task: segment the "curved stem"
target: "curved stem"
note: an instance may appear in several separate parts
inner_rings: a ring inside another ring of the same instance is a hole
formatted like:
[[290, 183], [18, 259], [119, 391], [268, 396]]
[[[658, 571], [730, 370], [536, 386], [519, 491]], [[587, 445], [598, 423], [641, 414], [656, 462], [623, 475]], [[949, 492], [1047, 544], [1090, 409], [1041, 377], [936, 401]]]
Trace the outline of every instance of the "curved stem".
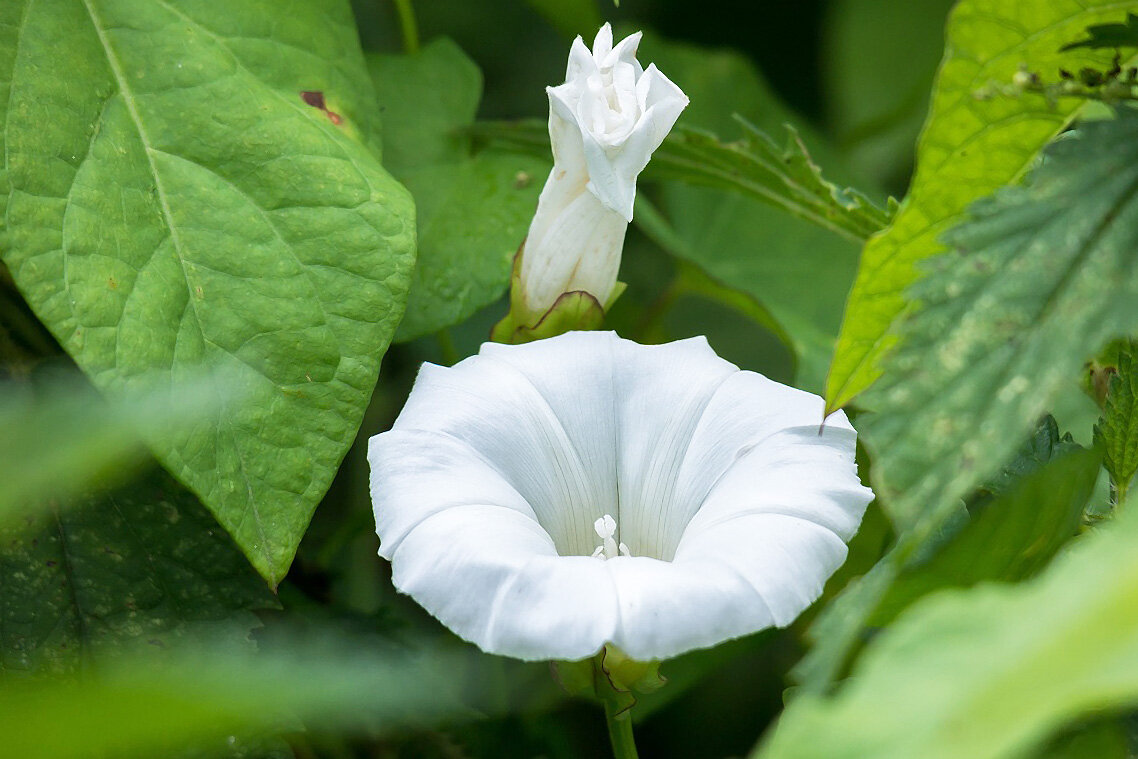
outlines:
[[414, 54], [419, 52], [420, 44], [417, 23], [411, 0], [393, 0], [399, 18], [404, 47], [404, 51], [408, 54]]
[[610, 701], [605, 701], [605, 713], [608, 731], [615, 759], [638, 759], [638, 754], [636, 749], [632, 727], [632, 721], [627, 711], [617, 716], [617, 705]]

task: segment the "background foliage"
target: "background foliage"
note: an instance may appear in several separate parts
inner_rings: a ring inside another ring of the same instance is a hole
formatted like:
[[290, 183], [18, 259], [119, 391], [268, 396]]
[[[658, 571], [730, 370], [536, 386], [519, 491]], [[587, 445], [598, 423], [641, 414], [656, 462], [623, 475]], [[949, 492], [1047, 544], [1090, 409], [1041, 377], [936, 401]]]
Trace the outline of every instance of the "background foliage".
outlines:
[[634, 709], [645, 757], [1138, 757], [1138, 519], [1125, 504], [1138, 464], [1138, 267], [1138, 116], [1134, 114], [1137, 4], [1102, 0], [822, 0], [698, 5], [677, 0], [527, 0], [418, 2], [371, 0], [7, 0], [0, 9], [0, 757], [602, 757], [608, 750], [599, 714], [561, 692], [544, 667], [484, 655], [459, 641], [392, 587], [374, 537], [363, 445], [395, 419], [422, 360], [450, 364], [474, 352], [504, 312], [510, 267], [549, 167], [544, 86], [561, 81], [568, 42], [611, 18], [620, 32], [645, 29], [641, 53], [683, 88], [692, 104], [643, 176], [620, 277], [629, 284], [605, 325], [644, 343], [705, 334], [720, 356], [848, 408], [862, 433], [861, 472], [879, 495], [823, 599], [788, 629], [763, 632], [663, 664], [670, 684]]

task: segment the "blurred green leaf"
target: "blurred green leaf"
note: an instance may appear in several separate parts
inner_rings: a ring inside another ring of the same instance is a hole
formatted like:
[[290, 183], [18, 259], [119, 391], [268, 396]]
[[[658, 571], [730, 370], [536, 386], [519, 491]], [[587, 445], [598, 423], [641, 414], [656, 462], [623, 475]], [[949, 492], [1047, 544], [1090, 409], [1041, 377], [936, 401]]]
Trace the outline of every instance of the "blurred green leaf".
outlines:
[[590, 42], [604, 21], [595, 0], [526, 0], [527, 3], [546, 19], [563, 34], [569, 37], [580, 35]]
[[0, 660], [0, 680], [8, 688], [14, 675], [85, 672], [129, 646], [150, 647], [156, 656], [186, 640], [207, 633], [212, 639], [248, 642], [250, 631], [260, 623], [252, 611], [276, 606], [275, 599], [229, 537], [195, 497], [159, 470], [136, 484], [89, 499], [68, 509], [48, 508], [39, 516], [29, 515], [24, 522], [0, 526]]
[[977, 99], [976, 92], [993, 82], [1010, 82], [1022, 62], [1037, 71], [1109, 65], [1109, 54], [1089, 52], [1059, 54], [1060, 45], [1077, 37], [1090, 21], [1107, 20], [1117, 13], [1118, 3], [1107, 0], [962, 0], [955, 8], [948, 24], [946, 53], [935, 83], [930, 111], [917, 150], [917, 169], [910, 190], [890, 228], [867, 243], [847, 307], [826, 387], [827, 408], [840, 408], [871, 385], [881, 375], [883, 358], [898, 341], [890, 326], [905, 308], [905, 289], [918, 278], [918, 263], [944, 250], [938, 240], [943, 232], [961, 220], [968, 203], [1023, 176], [1040, 149], [1067, 125], [1081, 103], [1070, 100], [1052, 104], [1040, 97]]
[[828, 127], [854, 167], [886, 187], [903, 187], [910, 176], [914, 148], [927, 110], [930, 89], [943, 49], [945, 20], [954, 0], [925, 0], [921, 2], [882, 2], [878, 0], [830, 0], [825, 13], [822, 46], [822, 69]]
[[1101, 421], [1095, 427], [1095, 440], [1104, 450], [1104, 464], [1118, 492], [1119, 503], [1123, 502], [1130, 483], [1138, 469], [1138, 362], [1134, 361], [1133, 343], [1127, 349], [1120, 351], [1116, 374], [1111, 378]]
[[1034, 582], [1012, 586], [987, 586], [935, 594], [910, 609], [868, 647], [847, 683], [832, 698], [806, 694], [794, 700], [755, 755], [758, 759], [871, 757], [875, 759], [948, 758], [992, 759], [1022, 756], [1071, 721], [1138, 703], [1138, 514], [1129, 513], [1074, 546]]
[[110, 402], [99, 396], [87, 383], [77, 377], [43, 384], [16, 382], [0, 383], [0, 475], [0, 524], [42, 510], [47, 502], [64, 505], [79, 495], [126, 481], [148, 458], [142, 440], [146, 437], [157, 440], [218, 411], [219, 399], [211, 384], [190, 381], [168, 391], [149, 390], [137, 393], [130, 403]]
[[225, 368], [240, 399], [154, 449], [165, 466], [199, 495], [272, 585], [284, 576], [316, 504], [324, 494], [362, 418], [383, 354], [403, 311], [413, 259], [412, 202], [371, 153], [378, 114], [347, 3], [300, 0], [284, 11], [260, 0], [207, 4], [182, 0], [19, 0], [0, 4], [0, 79], [8, 84], [0, 105], [5, 125], [0, 176], [0, 252], [28, 303], [77, 362], [112, 399], [128, 399], [139, 381], [171, 384], [203, 367]]
[[296, 718], [319, 729], [375, 734], [410, 725], [421, 726], [444, 719], [469, 716], [447, 671], [457, 664], [455, 655], [374, 650], [366, 639], [356, 640], [326, 630], [319, 640], [298, 640], [288, 647], [254, 653], [223, 645], [181, 646], [160, 666], [148, 655], [126, 656], [102, 666], [96, 675], [73, 682], [43, 678], [10, 683], [0, 692], [0, 757], [7, 759], [88, 759], [94, 756], [170, 756], [174, 750], [194, 746], [224, 746], [231, 735], [277, 729]]
[[1129, 263], [1138, 241], [1138, 114], [1122, 110], [1117, 120], [1086, 123], [1075, 136], [1055, 142], [1025, 187], [1008, 188], [971, 207], [972, 218], [943, 237], [953, 251], [928, 261], [929, 274], [910, 291], [919, 308], [901, 325], [902, 346], [888, 361], [889, 372], [869, 399], [880, 412], [864, 418], [861, 437], [874, 457], [874, 488], [899, 530], [935, 528], [953, 502], [967, 494], [1013, 454], [1016, 444], [1066, 386], [1071, 389], [1085, 362], [1113, 337], [1138, 330], [1138, 274]]
[[482, 89], [482, 76], [474, 62], [453, 42], [445, 38], [434, 40], [415, 55], [369, 55], [368, 62], [384, 115], [385, 165], [409, 188], [417, 204], [419, 253], [407, 309], [396, 338], [403, 342], [461, 322], [502, 295], [509, 281], [513, 257], [525, 236], [536, 205], [536, 199], [550, 167], [548, 140], [542, 157], [488, 151], [473, 156], [466, 128], [473, 122]]
[[1035, 759], [1129, 759], [1130, 755], [1126, 731], [1119, 719], [1099, 719], [1086, 726], [1082, 726], [1058, 737], [1043, 749], [1034, 755]]
[[1064, 46], [1063, 50], [1082, 48], [1100, 49], [1104, 48], [1115, 49], [1123, 47], [1138, 47], [1138, 14], [1128, 12], [1125, 22], [1121, 23], [1098, 24], [1089, 26], [1086, 31], [1088, 38]]

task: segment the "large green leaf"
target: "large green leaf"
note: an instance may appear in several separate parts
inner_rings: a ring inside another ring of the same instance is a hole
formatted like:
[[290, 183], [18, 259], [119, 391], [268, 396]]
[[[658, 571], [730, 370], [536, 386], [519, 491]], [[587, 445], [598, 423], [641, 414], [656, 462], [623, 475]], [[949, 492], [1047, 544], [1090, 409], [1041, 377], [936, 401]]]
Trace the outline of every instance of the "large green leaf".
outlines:
[[903, 346], [890, 359], [888, 372], [869, 400], [881, 412], [863, 418], [861, 429], [866, 446], [875, 456], [874, 487], [898, 529], [934, 529], [950, 508], [1012, 456], [1016, 445], [1065, 387], [1071, 392], [1084, 362], [1113, 337], [1138, 330], [1138, 270], [1131, 264], [1138, 241], [1138, 114], [1125, 110], [1114, 120], [1086, 124], [1077, 135], [1056, 142], [1025, 187], [1008, 188], [972, 207], [973, 218], [944, 237], [954, 251], [929, 261], [929, 274], [910, 291], [920, 308], [902, 325]]
[[207, 633], [214, 639], [241, 643], [259, 623], [252, 610], [274, 607], [277, 602], [231, 540], [193, 495], [159, 471], [138, 483], [88, 500], [69, 509], [48, 508], [40, 515], [0, 527], [0, 682], [15, 675], [79, 673], [130, 645], [151, 647], [155, 652]]
[[1058, 52], [1062, 45], [1080, 37], [1088, 24], [1120, 19], [1128, 3], [1104, 0], [962, 0], [953, 12], [948, 26], [946, 52], [935, 85], [930, 112], [918, 145], [917, 169], [909, 192], [890, 228], [867, 243], [847, 308], [825, 391], [829, 409], [842, 407], [881, 376], [881, 361], [897, 342], [890, 326], [905, 307], [904, 290], [918, 278], [917, 263], [944, 250], [938, 237], [961, 219], [967, 204], [1020, 177], [1028, 169], [1037, 152], [1061, 130], [1075, 112], [1080, 102], [1068, 99], [1054, 105], [1039, 97], [978, 99], [977, 92], [993, 82], [1009, 82], [1022, 62], [1043, 73], [1062, 66], [1075, 70], [1084, 65], [1109, 65], [1110, 54], [1099, 51]]
[[436, 39], [415, 55], [369, 55], [368, 63], [384, 114], [385, 165], [410, 190], [416, 201], [418, 218], [418, 259], [407, 309], [396, 339], [409, 340], [460, 322], [501, 296], [509, 281], [513, 256], [524, 238], [536, 206], [536, 198], [551, 165], [548, 147], [541, 158], [516, 153], [484, 152], [472, 156], [467, 128], [473, 122], [482, 89], [481, 72], [452, 40]]
[[1016, 586], [990, 586], [935, 594], [913, 607], [869, 646], [850, 678], [834, 697], [802, 696], [789, 706], [756, 758], [894, 759], [967, 757], [974, 759], [1019, 758], [1069, 722], [1138, 703], [1138, 514], [1131, 512], [1073, 547], [1035, 581]]
[[21, 0], [0, 6], [0, 79], [9, 84], [1, 100], [5, 162], [0, 169], [0, 205], [5, 210], [0, 252], [31, 307], [101, 389], [124, 399], [139, 382], [169, 384], [204, 367], [222, 369], [237, 397], [169, 443], [153, 444], [162, 463], [201, 497], [261, 573], [274, 585], [284, 575], [310, 517], [354, 436], [377, 376], [380, 360], [403, 310], [413, 258], [413, 212], [408, 194], [381, 168], [374, 154], [375, 105], [346, 2], [242, 0], [222, 4], [191, 0]]

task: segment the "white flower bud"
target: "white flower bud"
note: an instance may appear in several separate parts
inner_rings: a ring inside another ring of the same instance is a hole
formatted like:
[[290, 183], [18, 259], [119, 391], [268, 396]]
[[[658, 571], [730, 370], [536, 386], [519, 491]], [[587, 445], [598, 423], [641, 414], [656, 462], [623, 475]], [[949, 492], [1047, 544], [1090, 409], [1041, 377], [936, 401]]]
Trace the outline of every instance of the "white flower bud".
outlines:
[[533, 317], [543, 315], [564, 292], [585, 291], [605, 306], [615, 286], [627, 224], [632, 220], [637, 177], [689, 101], [682, 91], [652, 65], [644, 70], [634, 56], [642, 34], [636, 32], [613, 47], [611, 26], [605, 24], [597, 35], [591, 52], [578, 36], [571, 48], [564, 85], [547, 88], [550, 104], [549, 130], [555, 164], [542, 191], [522, 254], [519, 279], [524, 310]]

